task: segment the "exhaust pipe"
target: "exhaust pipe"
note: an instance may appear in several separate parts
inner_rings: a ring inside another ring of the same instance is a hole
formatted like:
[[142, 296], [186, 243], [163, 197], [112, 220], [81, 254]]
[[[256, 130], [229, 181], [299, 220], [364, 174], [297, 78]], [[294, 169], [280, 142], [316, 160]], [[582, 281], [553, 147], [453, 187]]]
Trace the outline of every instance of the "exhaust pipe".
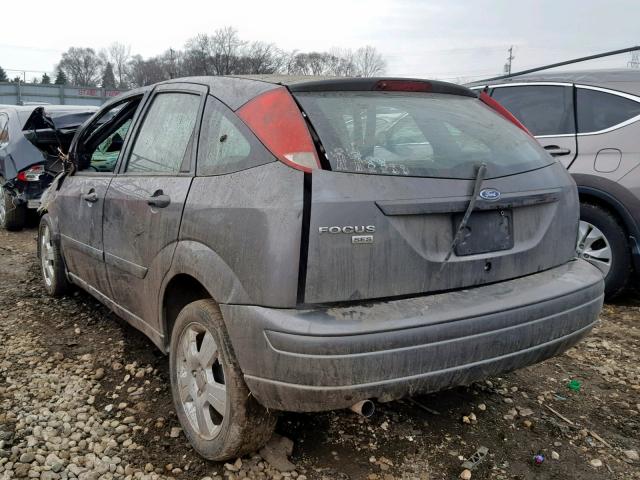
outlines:
[[369, 399], [358, 402], [350, 407], [350, 410], [357, 414], [366, 418], [371, 417], [375, 411], [375, 404]]

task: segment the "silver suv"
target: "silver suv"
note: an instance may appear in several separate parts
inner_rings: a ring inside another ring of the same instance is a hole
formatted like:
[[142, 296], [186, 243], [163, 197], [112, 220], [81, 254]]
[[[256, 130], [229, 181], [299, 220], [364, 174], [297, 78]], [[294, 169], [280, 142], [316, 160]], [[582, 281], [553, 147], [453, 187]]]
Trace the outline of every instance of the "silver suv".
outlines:
[[476, 90], [488, 87], [488, 93], [518, 118], [550, 154], [555, 157], [569, 170], [577, 184], [580, 198], [581, 218], [577, 249], [580, 255], [598, 267], [605, 276], [606, 293], [609, 298], [620, 292], [627, 284], [633, 270], [639, 271], [640, 263], [640, 151], [640, 70], [619, 69], [521, 75], [488, 83], [476, 83], [472, 88]]
[[239, 78], [203, 77], [175, 80], [129, 92], [105, 105], [74, 137], [65, 174], [56, 178], [44, 199], [38, 244], [44, 286], [51, 295], [62, 294], [71, 283], [85, 289], [145, 334], [170, 358], [170, 376], [177, 414], [193, 447], [208, 459], [225, 459], [256, 450], [269, 438], [275, 422], [274, 411], [318, 411], [351, 407], [371, 413], [371, 398], [383, 401], [468, 383], [560, 354], [588, 333], [597, 320], [603, 300], [602, 272], [574, 255], [578, 223], [578, 195], [572, 177], [490, 99], [484, 101], [464, 87], [433, 81], [397, 79], [350, 79], [284, 84]]

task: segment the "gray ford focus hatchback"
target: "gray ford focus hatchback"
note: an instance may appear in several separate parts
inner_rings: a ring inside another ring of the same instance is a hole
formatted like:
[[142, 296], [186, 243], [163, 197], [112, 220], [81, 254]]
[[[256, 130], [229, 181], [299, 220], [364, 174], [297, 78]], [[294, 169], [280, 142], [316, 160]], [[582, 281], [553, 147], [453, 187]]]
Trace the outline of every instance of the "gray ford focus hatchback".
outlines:
[[276, 411], [319, 411], [368, 405], [469, 383], [487, 376], [529, 365], [565, 351], [588, 333], [597, 320], [603, 301], [602, 273], [575, 254], [579, 206], [576, 185], [561, 164], [553, 160], [506, 110], [489, 97], [458, 86], [434, 81], [401, 79], [345, 79], [293, 82], [226, 77], [177, 79], [126, 93], [104, 106], [74, 134], [64, 173], [57, 177], [44, 198], [38, 245], [45, 288], [52, 295], [61, 295], [73, 284], [83, 288], [144, 333], [170, 357], [171, 383], [177, 414], [192, 445], [204, 457], [221, 460], [253, 451], [265, 443], [273, 431]]

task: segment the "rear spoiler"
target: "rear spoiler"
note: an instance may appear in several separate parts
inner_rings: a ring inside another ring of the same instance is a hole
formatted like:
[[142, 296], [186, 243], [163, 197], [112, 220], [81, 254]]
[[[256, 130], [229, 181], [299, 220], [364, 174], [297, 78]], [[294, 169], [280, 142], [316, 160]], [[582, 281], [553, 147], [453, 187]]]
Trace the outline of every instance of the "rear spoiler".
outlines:
[[342, 78], [335, 79], [296, 83], [288, 85], [289, 90], [294, 93], [301, 92], [358, 91], [385, 91], [418, 92], [449, 94], [472, 97], [477, 97], [476, 93], [465, 87], [451, 83], [434, 80], [415, 79], [407, 78]]

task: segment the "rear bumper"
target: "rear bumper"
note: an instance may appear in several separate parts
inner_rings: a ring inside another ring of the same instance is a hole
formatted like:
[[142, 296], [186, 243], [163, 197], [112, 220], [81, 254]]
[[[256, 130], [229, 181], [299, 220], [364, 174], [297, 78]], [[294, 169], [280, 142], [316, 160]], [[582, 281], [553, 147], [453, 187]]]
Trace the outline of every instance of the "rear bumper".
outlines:
[[237, 358], [249, 388], [255, 397], [267, 408], [291, 411], [320, 411], [347, 407], [366, 398], [385, 400], [467, 384], [487, 376], [523, 367], [562, 353], [586, 335], [597, 321], [603, 303], [603, 281], [599, 270], [582, 260], [576, 260], [548, 271], [513, 280], [471, 289], [394, 301], [371, 303], [338, 308], [321, 308], [310, 310], [276, 309], [253, 306], [221, 305]]

